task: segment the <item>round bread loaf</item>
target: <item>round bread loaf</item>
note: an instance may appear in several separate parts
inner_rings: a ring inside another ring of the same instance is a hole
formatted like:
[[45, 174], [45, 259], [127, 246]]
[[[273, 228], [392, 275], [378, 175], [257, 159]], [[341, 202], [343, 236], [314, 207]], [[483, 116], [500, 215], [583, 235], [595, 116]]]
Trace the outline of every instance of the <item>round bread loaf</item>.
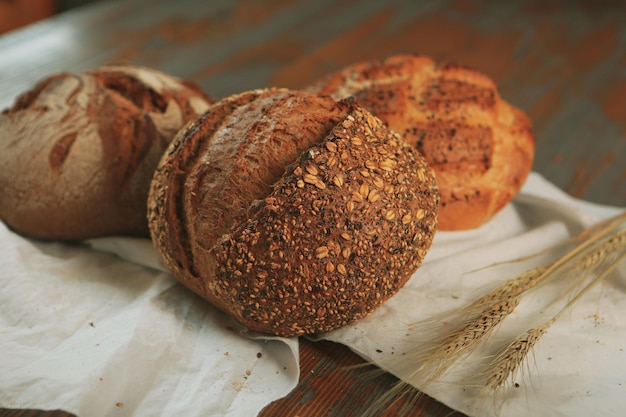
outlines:
[[307, 91], [330, 95], [338, 100], [352, 95], [364, 107], [401, 135], [405, 141], [419, 150], [436, 173], [441, 199], [438, 226], [440, 230], [458, 230], [474, 228], [484, 223], [515, 197], [522, 186], [532, 167], [534, 156], [534, 140], [529, 118], [522, 112], [501, 99], [494, 81], [474, 70], [454, 64], [437, 66], [428, 56], [397, 55], [380, 62], [367, 62], [357, 63], [332, 74], [308, 87]]
[[420, 154], [387, 129], [379, 120], [350, 100], [337, 102], [331, 98], [282, 89], [247, 91], [221, 100], [179, 132], [162, 158], [151, 185], [148, 207], [149, 224], [155, 245], [172, 274], [189, 288], [252, 330], [283, 336], [291, 336], [331, 330], [369, 314], [400, 289], [419, 266], [431, 244], [436, 228], [438, 194], [434, 174]]
[[146, 203], [150, 182], [161, 155], [177, 131], [189, 120], [208, 108], [213, 101], [194, 84], [148, 68], [125, 65], [103, 67], [93, 71], [81, 73], [59, 73], [43, 79], [31, 90], [18, 97], [13, 106], [0, 114], [0, 218], [17, 232], [42, 239], [76, 240], [108, 235], [149, 236], [146, 215]]

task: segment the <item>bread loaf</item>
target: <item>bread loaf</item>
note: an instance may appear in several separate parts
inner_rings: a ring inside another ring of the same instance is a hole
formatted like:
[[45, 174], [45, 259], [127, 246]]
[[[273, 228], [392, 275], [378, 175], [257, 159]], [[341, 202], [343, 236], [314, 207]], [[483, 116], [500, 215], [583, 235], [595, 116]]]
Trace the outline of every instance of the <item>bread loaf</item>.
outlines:
[[0, 113], [0, 218], [16, 231], [37, 238], [67, 240], [83, 239], [106, 235], [149, 236], [146, 215], [146, 206], [149, 184], [161, 155], [175, 134], [187, 121], [208, 108], [213, 101], [194, 84], [148, 68], [125, 65], [104, 67], [84, 73], [60, 73], [44, 78], [31, 90], [18, 97], [12, 107]]
[[436, 173], [441, 199], [439, 230], [458, 230], [474, 228], [486, 222], [515, 196], [522, 186], [532, 167], [534, 156], [534, 140], [530, 122], [527, 116], [501, 98], [493, 81], [475, 70], [452, 64], [438, 66], [427, 56], [397, 55], [380, 62], [368, 62], [356, 63], [334, 73], [308, 87], [308, 91], [330, 95], [336, 99], [352, 96], [365, 108], [385, 122], [389, 128], [399, 133], [406, 142], [420, 151]]
[[166, 265], [182, 283], [252, 330], [283, 336], [291, 336], [331, 330], [371, 313], [403, 286], [420, 264], [430, 246], [435, 231], [438, 194], [433, 173], [419, 153], [389, 131], [379, 120], [350, 100], [337, 102], [329, 97], [281, 89], [270, 89], [244, 92], [221, 100], [179, 132], [160, 162], [151, 185], [148, 206], [149, 223], [153, 240]]

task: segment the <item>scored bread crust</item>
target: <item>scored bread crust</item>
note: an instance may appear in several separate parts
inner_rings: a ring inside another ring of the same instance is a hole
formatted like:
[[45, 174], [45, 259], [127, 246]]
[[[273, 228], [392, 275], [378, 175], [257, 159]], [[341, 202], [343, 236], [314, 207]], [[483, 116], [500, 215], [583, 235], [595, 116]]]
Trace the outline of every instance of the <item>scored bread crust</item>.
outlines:
[[213, 100], [194, 84], [149, 68], [130, 65], [103, 66], [83, 73], [57, 73], [44, 78], [30, 90], [17, 97], [13, 106], [0, 113], [0, 218], [19, 233], [42, 239], [77, 240], [109, 235], [149, 236], [146, 218], [146, 202], [150, 181], [161, 155], [177, 131], [189, 120], [208, 108]]
[[436, 229], [438, 194], [433, 172], [422, 157], [374, 117], [351, 100], [337, 102], [329, 97], [282, 89], [266, 89], [246, 92], [223, 99], [179, 132], [160, 162], [152, 182], [148, 204], [149, 222], [154, 243], [167, 266], [182, 283], [252, 330], [283, 336], [292, 336], [331, 330], [369, 314], [399, 290], [419, 266], [429, 248]]
[[490, 78], [472, 69], [454, 64], [437, 65], [430, 57], [415, 55], [395, 55], [382, 61], [360, 62], [346, 67], [307, 87], [307, 91], [330, 95], [336, 99], [352, 96], [364, 107], [385, 122], [389, 128], [399, 133], [405, 141], [419, 150], [435, 171], [440, 191], [441, 201], [438, 230], [460, 230], [478, 227], [487, 221], [516, 196], [531, 170], [534, 158], [534, 139], [530, 120], [522, 111], [510, 105], [500, 97], [495, 84]]

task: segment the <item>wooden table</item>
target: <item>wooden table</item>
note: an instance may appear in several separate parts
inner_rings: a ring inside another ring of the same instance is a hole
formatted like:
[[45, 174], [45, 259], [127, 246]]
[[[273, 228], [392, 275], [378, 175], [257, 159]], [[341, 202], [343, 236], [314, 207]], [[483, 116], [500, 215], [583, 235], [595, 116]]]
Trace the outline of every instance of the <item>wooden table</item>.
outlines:
[[[486, 73], [498, 83], [502, 97], [526, 111], [533, 120], [537, 144], [535, 170], [572, 195], [592, 202], [626, 206], [626, 3], [619, 1], [478, 1], [474, 0], [436, 1], [393, 0], [389, 1], [291, 1], [183, 0], [127, 0], [100, 2], [0, 36], [0, 109], [9, 106], [15, 96], [49, 73], [63, 70], [78, 71], [113, 62], [130, 62], [149, 66], [195, 81], [216, 98], [254, 88], [273, 86], [299, 88], [348, 63], [406, 52], [424, 53], [439, 61], [457, 61]], [[262, 416], [358, 416], [378, 392], [383, 392], [395, 380], [389, 374], [368, 382], [360, 378], [362, 371], [343, 368], [362, 361], [345, 347], [327, 342], [313, 343], [303, 339], [301, 345], [302, 376], [298, 387], [285, 398], [270, 405], [262, 412]], [[403, 401], [383, 415], [434, 416], [453, 415], [449, 409], [428, 398], [420, 404], [405, 408]], [[62, 411], [0, 410], [0, 417], [68, 416]]]

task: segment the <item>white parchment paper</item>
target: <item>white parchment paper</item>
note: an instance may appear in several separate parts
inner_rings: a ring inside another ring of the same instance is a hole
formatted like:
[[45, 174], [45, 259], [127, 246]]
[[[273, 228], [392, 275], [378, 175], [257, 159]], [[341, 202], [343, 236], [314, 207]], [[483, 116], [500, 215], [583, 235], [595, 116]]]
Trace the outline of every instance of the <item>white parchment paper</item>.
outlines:
[[[253, 416], [273, 400], [283, 397], [298, 383], [299, 367], [297, 339], [268, 338], [248, 332], [173, 280], [163, 269], [149, 241], [123, 238], [96, 239], [83, 245], [35, 242], [18, 236], [0, 224], [0, 408], [64, 409], [81, 417], [130, 415]], [[530, 254], [579, 232], [596, 221], [619, 212], [618, 208], [599, 206], [572, 199], [533, 172], [517, 199], [487, 224], [471, 231], [438, 233], [424, 263], [404, 289], [371, 316], [354, 324], [318, 337], [345, 344], [365, 358], [406, 380], [444, 403], [471, 416], [560, 416], [619, 415], [626, 407], [626, 280], [612, 279], [582, 299], [568, 315], [554, 325], [535, 348], [529, 381], [520, 380], [520, 387], [504, 401], [480, 400], [454, 382], [472, 369], [470, 360], [440, 385], [426, 385], [410, 377], [407, 364], [397, 359], [426, 337], [410, 330], [412, 324], [460, 303], [485, 285], [511, 277], [529, 264], [480, 269], [486, 265]]]
[[[275, 339], [261, 338], [242, 329], [227, 317], [174, 281], [170, 275], [162, 271], [155, 251], [148, 240], [111, 238], [95, 240], [89, 246], [33, 242], [12, 233], [0, 222], [0, 407], [9, 408], [63, 409], [79, 416], [255, 416], [267, 404], [286, 395], [297, 383], [299, 375], [298, 339]], [[106, 252], [116, 253], [128, 260]]]

